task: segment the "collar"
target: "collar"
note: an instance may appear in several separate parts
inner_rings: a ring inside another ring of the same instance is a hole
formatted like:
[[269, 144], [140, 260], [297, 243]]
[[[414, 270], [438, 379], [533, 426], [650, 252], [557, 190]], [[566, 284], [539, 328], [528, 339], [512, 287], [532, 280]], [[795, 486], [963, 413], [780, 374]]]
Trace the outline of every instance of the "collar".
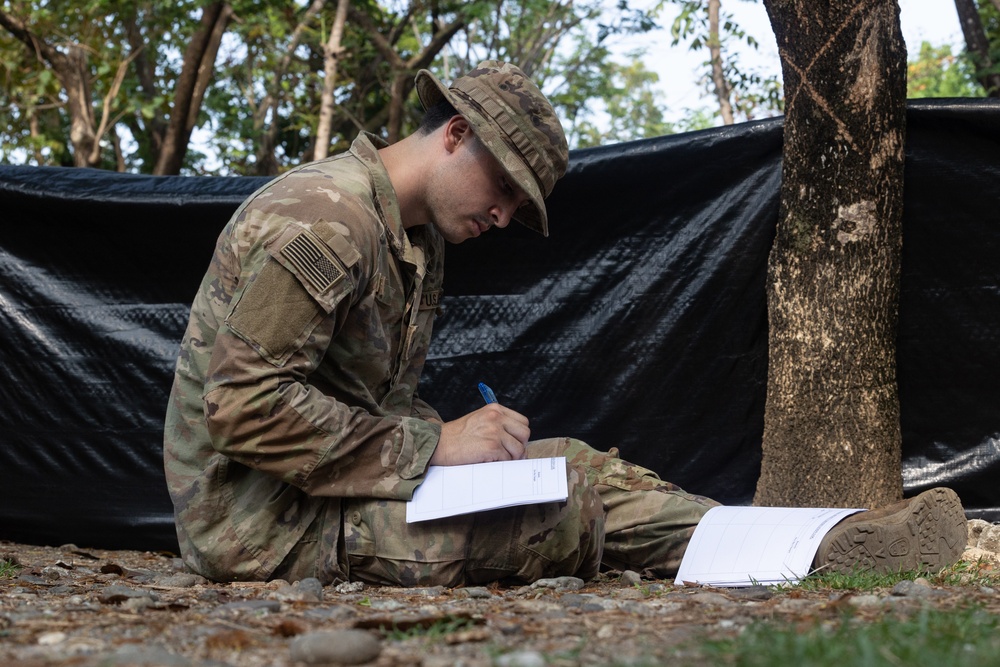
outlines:
[[373, 191], [373, 200], [379, 212], [391, 246], [396, 254], [407, 261], [412, 261], [412, 249], [402, 224], [401, 214], [394, 188], [379, 154], [378, 149], [389, 145], [381, 138], [369, 132], [361, 132], [351, 145], [350, 152], [364, 164], [369, 173]]

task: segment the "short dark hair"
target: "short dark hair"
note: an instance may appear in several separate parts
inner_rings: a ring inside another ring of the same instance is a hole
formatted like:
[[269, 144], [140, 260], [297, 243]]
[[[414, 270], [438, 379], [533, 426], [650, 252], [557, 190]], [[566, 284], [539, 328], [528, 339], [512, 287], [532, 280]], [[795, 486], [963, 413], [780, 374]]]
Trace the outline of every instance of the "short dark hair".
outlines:
[[427, 109], [419, 127], [420, 134], [428, 134], [434, 131], [443, 125], [459, 113], [452, 104], [445, 99], [444, 99]]

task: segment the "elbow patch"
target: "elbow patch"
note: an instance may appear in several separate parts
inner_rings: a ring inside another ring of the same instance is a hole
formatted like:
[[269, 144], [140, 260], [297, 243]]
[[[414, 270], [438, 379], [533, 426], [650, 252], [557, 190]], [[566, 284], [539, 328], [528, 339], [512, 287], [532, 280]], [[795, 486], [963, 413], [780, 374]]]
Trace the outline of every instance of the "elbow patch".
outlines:
[[243, 291], [226, 320], [231, 330], [255, 349], [269, 362], [277, 367], [283, 365], [291, 355], [303, 346], [318, 323], [335, 309], [338, 303], [353, 291], [353, 283], [347, 269], [361, 256], [341, 237], [350, 264], [344, 261], [312, 233], [296, 226], [291, 226], [267, 246], [268, 257]]

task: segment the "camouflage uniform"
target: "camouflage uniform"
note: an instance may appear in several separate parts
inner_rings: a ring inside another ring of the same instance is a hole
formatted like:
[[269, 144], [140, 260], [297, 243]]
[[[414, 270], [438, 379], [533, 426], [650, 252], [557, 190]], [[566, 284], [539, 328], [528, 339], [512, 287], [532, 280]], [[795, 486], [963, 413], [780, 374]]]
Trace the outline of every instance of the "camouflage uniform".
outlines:
[[[417, 383], [427, 354], [433, 318], [441, 295], [443, 240], [431, 224], [405, 230], [394, 191], [377, 151], [377, 139], [362, 134], [347, 153], [292, 170], [252, 195], [223, 230], [195, 301], [181, 347], [165, 427], [165, 467], [183, 560], [193, 570], [214, 580], [320, 577], [323, 581], [348, 578], [403, 585], [480, 583], [510, 576], [524, 580], [560, 574], [594, 575], [602, 563], [667, 576], [674, 572], [694, 525], [713, 503], [660, 481], [653, 473], [567, 438], [529, 443], [528, 456], [568, 456], [570, 500], [409, 525], [404, 522], [405, 502], [420, 482], [441, 435], [440, 416], [417, 396]], [[565, 139], [552, 128], [551, 106], [536, 104], [537, 88], [507, 77], [491, 95], [506, 95], [535, 119], [529, 124], [500, 130], [563, 140], [556, 150], [525, 164], [494, 144], [502, 138], [478, 127], [477, 134], [509, 172], [522, 164], [516, 180], [537, 176], [525, 222], [544, 234], [547, 222], [540, 202], [565, 169]], [[435, 79], [417, 76], [421, 97], [434, 96]], [[497, 74], [496, 67], [479, 67], [474, 76]]]

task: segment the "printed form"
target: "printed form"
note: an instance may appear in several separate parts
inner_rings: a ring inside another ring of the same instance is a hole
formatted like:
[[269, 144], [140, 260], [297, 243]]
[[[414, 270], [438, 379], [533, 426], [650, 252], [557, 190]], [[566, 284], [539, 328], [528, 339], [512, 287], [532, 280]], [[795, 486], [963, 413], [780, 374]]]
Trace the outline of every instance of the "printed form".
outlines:
[[530, 459], [452, 466], [429, 466], [423, 482], [415, 491], [412, 500], [407, 503], [406, 519], [409, 523], [517, 505], [566, 500], [568, 496], [566, 464], [565, 456], [536, 459]]
[[723, 506], [710, 509], [698, 524], [682, 560], [675, 582], [724, 587], [793, 583], [808, 574], [813, 559], [823, 538], [829, 530], [846, 516], [864, 510], [835, 508], [789, 508]]

